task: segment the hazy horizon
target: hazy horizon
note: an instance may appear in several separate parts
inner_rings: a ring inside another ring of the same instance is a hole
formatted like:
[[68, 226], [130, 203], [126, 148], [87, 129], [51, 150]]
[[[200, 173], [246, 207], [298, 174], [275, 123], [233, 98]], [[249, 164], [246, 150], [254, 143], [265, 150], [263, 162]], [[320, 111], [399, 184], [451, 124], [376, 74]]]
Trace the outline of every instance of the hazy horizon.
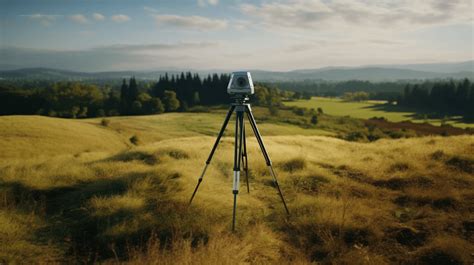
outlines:
[[271, 2], [261, 1], [188, 0], [178, 3], [168, 0], [156, 2], [145, 0], [135, 1], [117, 0], [64, 2], [59, 0], [25, 1], [0, 0], [1, 31], [0, 60], [2, 65], [14, 68], [45, 67], [87, 72], [129, 70], [188, 69], [202, 70], [217, 69], [236, 69], [289, 70], [344, 66], [349, 67], [359, 66], [462, 62], [474, 60], [473, 40], [474, 24], [472, 1], [443, 1], [439, 0], [417, 1], [284, 0]]

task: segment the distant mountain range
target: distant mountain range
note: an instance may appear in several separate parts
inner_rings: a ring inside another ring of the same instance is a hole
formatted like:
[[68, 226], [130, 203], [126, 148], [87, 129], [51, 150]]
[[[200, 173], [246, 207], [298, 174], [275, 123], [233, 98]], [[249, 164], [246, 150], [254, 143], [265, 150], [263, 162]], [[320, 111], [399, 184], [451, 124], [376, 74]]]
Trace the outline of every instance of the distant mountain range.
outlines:
[[[468, 61], [456, 63], [422, 64], [400, 65], [385, 65], [350, 67], [328, 67], [316, 69], [305, 69], [289, 71], [275, 71], [251, 70], [254, 81], [334, 81], [357, 80], [364, 80], [376, 82], [387, 81], [410, 80], [443, 79], [451, 78], [456, 79], [467, 78], [474, 79], [474, 61]], [[161, 71], [129, 71], [99, 72], [87, 73], [45, 68], [27, 68], [23, 69], [9, 70], [0, 71], [0, 79], [38, 79], [61, 80], [83, 80], [106, 79], [119, 79], [134, 76], [139, 79], [157, 79], [166, 73], [170, 75], [182, 73], [181, 70]], [[201, 77], [214, 72], [220, 73], [227, 72], [221, 70], [209, 71], [211, 70], [182, 70], [200, 73]]]

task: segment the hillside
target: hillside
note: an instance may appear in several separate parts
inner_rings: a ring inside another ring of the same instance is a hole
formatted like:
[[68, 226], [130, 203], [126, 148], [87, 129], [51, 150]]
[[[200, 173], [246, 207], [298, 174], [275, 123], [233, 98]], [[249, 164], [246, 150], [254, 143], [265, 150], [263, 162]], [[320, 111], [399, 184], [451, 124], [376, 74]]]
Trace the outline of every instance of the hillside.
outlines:
[[[287, 71], [274, 71], [254, 69], [252, 72], [253, 80], [259, 82], [268, 81], [272, 82], [281, 81], [306, 81], [311, 80], [316, 81], [320, 80], [331, 81], [364, 80], [375, 82], [387, 81], [408, 80], [445, 79], [453, 78], [458, 79], [467, 78], [474, 79], [474, 61], [465, 61], [467, 62], [453, 63], [397, 65], [382, 65], [351, 67], [329, 67], [310, 69], [306, 69]], [[99, 80], [127, 78], [134, 76], [140, 79], [157, 79], [166, 73], [170, 75], [178, 75], [183, 71], [188, 71], [191, 69], [171, 70], [145, 71], [120, 71], [98, 72], [80, 72], [38, 67], [40, 68], [28, 68], [4, 70], [0, 70], [0, 79], [36, 79], [59, 80]], [[192, 70], [203, 76], [214, 73], [225, 73], [229, 72], [228, 70], [216, 69], [214, 70]]]
[[[319, 135], [322, 131], [278, 123], [261, 122], [262, 133], [291, 213], [290, 218], [286, 217], [254, 137], [249, 137], [250, 193], [246, 193], [243, 176], [238, 202], [237, 233], [229, 233], [232, 208], [232, 161], [233, 151], [232, 124], [217, 151], [192, 206], [188, 208], [187, 203], [196, 183], [223, 117], [223, 113], [212, 114], [199, 113], [110, 118], [108, 126], [100, 126], [101, 119], [69, 120], [31, 116], [9, 116], [0, 118], [0, 144], [2, 151], [0, 165], [0, 243], [0, 261], [8, 263], [92, 263], [96, 262], [138, 264], [307, 264], [313, 263], [335, 264], [471, 264], [474, 251], [474, 177], [474, 136], [426, 137], [394, 140], [382, 139], [372, 143], [356, 143]], [[128, 143], [131, 135], [137, 135], [140, 140], [138, 147]]]
[[105, 129], [97, 124], [90, 124], [78, 121], [67, 119], [60, 119], [41, 116], [0, 116], [0, 144], [1, 148], [0, 159], [13, 158], [27, 158], [35, 156], [49, 157], [53, 155], [68, 154], [72, 154], [86, 152], [114, 152], [125, 148], [129, 145], [127, 141], [120, 136], [115, 132]]

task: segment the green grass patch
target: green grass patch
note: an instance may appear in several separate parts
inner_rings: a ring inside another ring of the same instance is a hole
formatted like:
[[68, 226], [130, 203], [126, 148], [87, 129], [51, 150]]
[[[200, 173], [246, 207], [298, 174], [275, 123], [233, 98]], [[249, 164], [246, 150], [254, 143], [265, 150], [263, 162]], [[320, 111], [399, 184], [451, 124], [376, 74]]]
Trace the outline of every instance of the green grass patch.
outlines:
[[[392, 122], [398, 122], [408, 120], [419, 123], [428, 122], [434, 125], [440, 125], [442, 121], [441, 119], [424, 119], [423, 116], [427, 113], [419, 112], [414, 109], [410, 109], [394, 106], [387, 105], [384, 101], [374, 101], [352, 102], [348, 102], [338, 98], [313, 97], [311, 100], [302, 100], [285, 102], [284, 104], [288, 106], [304, 107], [305, 108], [312, 109], [322, 108], [325, 114], [337, 116], [349, 116], [355, 118], [368, 119], [374, 117], [383, 117]], [[470, 123], [464, 123], [459, 121], [459, 117], [453, 117], [446, 120], [446, 123], [455, 126], [463, 128], [468, 127], [474, 127], [474, 124]]]

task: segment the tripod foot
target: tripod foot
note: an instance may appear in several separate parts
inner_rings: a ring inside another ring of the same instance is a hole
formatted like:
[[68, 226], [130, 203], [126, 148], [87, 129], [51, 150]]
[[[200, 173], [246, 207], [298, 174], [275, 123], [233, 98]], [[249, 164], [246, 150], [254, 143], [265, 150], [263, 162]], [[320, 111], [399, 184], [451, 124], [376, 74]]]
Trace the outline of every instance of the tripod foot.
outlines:
[[238, 190], [233, 190], [234, 197], [233, 210], [232, 228], [232, 232], [235, 232], [236, 213], [236, 208], [237, 198]]

